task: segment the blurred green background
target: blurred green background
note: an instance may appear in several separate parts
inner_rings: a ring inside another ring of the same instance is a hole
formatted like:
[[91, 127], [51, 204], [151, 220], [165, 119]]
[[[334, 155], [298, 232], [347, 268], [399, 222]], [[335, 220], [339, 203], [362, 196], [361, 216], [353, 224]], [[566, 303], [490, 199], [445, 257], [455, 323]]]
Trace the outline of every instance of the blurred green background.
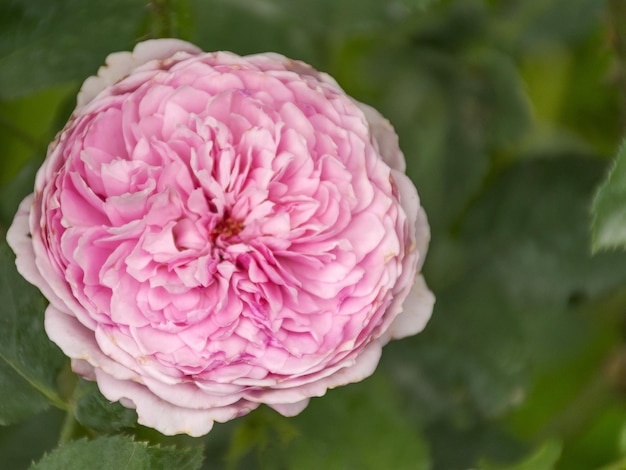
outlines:
[[[69, 399], [80, 423], [68, 432], [63, 413], [18, 378], [28, 376], [27, 353], [16, 346], [18, 327], [0, 319], [0, 340], [14, 342], [0, 353], [0, 463], [8, 468], [23, 468], [56, 447], [62, 428], [66, 438], [122, 432], [153, 443], [203, 447], [205, 468], [226, 469], [566, 469], [626, 469], [626, 256], [620, 251], [591, 255], [591, 200], [621, 142], [626, 114], [626, 1], [578, 0], [113, 0], [0, 0], [0, 230], [6, 231], [20, 200], [32, 190], [34, 174], [45, 155], [46, 147], [71, 113], [82, 80], [95, 73], [109, 52], [131, 49], [138, 40], [169, 35], [189, 40], [206, 50], [230, 50], [240, 54], [275, 51], [307, 62], [335, 77], [348, 94], [379, 109], [395, 126], [432, 228], [432, 242], [424, 270], [427, 282], [438, 298], [433, 317], [423, 334], [388, 345], [376, 374], [364, 382], [328, 392], [297, 417], [288, 420], [265, 408], [214, 429], [205, 439], [167, 438], [134, 424], [132, 413], [106, 403], [94, 388], [80, 382], [81, 399]], [[55, 377], [47, 377], [63, 401], [66, 364], [53, 347]], [[27, 286], [13, 284], [14, 269], [5, 263], [1, 275], [3, 291], [33, 295]], [[40, 325], [42, 312], [38, 302], [30, 321]], [[33, 345], [40, 353], [50, 345]], [[27, 365], [14, 365], [18, 356]]]

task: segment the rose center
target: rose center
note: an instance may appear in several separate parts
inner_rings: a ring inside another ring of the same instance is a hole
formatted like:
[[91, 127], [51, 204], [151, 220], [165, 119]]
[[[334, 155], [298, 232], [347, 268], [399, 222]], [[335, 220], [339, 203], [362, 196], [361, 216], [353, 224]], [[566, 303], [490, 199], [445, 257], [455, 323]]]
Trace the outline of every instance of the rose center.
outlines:
[[219, 238], [225, 240], [229, 240], [237, 236], [243, 230], [244, 226], [242, 221], [236, 220], [227, 216], [220, 220], [210, 232], [211, 237], [214, 241]]

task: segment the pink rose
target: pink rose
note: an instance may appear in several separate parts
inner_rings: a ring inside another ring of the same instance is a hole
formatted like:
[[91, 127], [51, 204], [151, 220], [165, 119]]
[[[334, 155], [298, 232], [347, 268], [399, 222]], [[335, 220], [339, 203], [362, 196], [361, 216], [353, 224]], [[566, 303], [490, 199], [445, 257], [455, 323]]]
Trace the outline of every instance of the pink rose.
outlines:
[[405, 163], [392, 127], [377, 111], [348, 97], [332, 78], [304, 64], [273, 53], [241, 57], [228, 52], [204, 53], [191, 44], [176, 40], [154, 40], [138, 44], [134, 51], [111, 54], [100, 71], [83, 84], [73, 116], [53, 143], [37, 176], [34, 194], [23, 200], [7, 238], [17, 255], [18, 270], [50, 300], [44, 322], [49, 337], [71, 358], [74, 372], [95, 381], [106, 398], [137, 409], [139, 422], [167, 434], [184, 433], [197, 436], [207, 433], [215, 421], [225, 422], [265, 403], [285, 415], [299, 414], [312, 396], [322, 396], [327, 389], [363, 379], [374, 372], [384, 343], [422, 330], [435, 302], [419, 272], [427, 250], [429, 228], [414, 186], [403, 173]]

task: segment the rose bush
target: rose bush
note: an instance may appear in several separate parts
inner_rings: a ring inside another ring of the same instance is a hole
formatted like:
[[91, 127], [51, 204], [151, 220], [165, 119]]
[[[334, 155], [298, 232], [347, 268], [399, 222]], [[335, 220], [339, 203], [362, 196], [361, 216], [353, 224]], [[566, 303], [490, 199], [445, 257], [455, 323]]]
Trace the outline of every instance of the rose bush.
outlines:
[[34, 193], [22, 202], [7, 237], [23, 277], [40, 288], [49, 301], [44, 322], [49, 337], [72, 359], [73, 371], [96, 382], [106, 398], [137, 409], [139, 422], [167, 434], [203, 435], [214, 424], [245, 414], [263, 402], [285, 415], [298, 414], [312, 396], [321, 396], [330, 388], [363, 379], [375, 370], [384, 343], [422, 330], [435, 303], [419, 272], [427, 250], [429, 228], [415, 188], [404, 174], [405, 163], [392, 127], [377, 111], [348, 97], [330, 76], [274, 53], [242, 57], [226, 52], [206, 53], [178, 39], [141, 42], [133, 51], [109, 55], [106, 65], [84, 83], [73, 115], [54, 141], [36, 178]]

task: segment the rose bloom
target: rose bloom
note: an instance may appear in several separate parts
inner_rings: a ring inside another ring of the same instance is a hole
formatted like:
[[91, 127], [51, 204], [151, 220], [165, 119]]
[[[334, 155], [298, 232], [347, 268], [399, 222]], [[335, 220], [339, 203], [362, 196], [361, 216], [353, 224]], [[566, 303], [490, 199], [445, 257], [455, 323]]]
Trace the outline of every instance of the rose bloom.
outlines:
[[223, 422], [242, 415], [264, 403], [286, 416], [298, 414], [313, 396], [322, 396], [327, 389], [360, 380], [372, 374], [387, 341], [420, 332], [429, 318], [435, 300], [419, 274], [428, 246], [429, 228], [414, 186], [404, 173], [405, 162], [392, 127], [377, 111], [348, 97], [332, 78], [301, 62], [270, 53], [242, 57], [228, 52], [205, 53], [187, 42], [167, 39], [142, 42], [131, 52], [112, 53], [96, 75], [83, 84], [74, 114], [49, 148], [48, 155], [37, 175], [34, 193], [22, 202], [7, 237], [17, 256], [18, 271], [49, 299], [44, 325], [50, 338], [71, 358], [74, 372], [97, 383], [105, 398], [136, 409], [139, 422], [167, 434], [186, 433], [195, 437], [209, 432], [214, 421]]

